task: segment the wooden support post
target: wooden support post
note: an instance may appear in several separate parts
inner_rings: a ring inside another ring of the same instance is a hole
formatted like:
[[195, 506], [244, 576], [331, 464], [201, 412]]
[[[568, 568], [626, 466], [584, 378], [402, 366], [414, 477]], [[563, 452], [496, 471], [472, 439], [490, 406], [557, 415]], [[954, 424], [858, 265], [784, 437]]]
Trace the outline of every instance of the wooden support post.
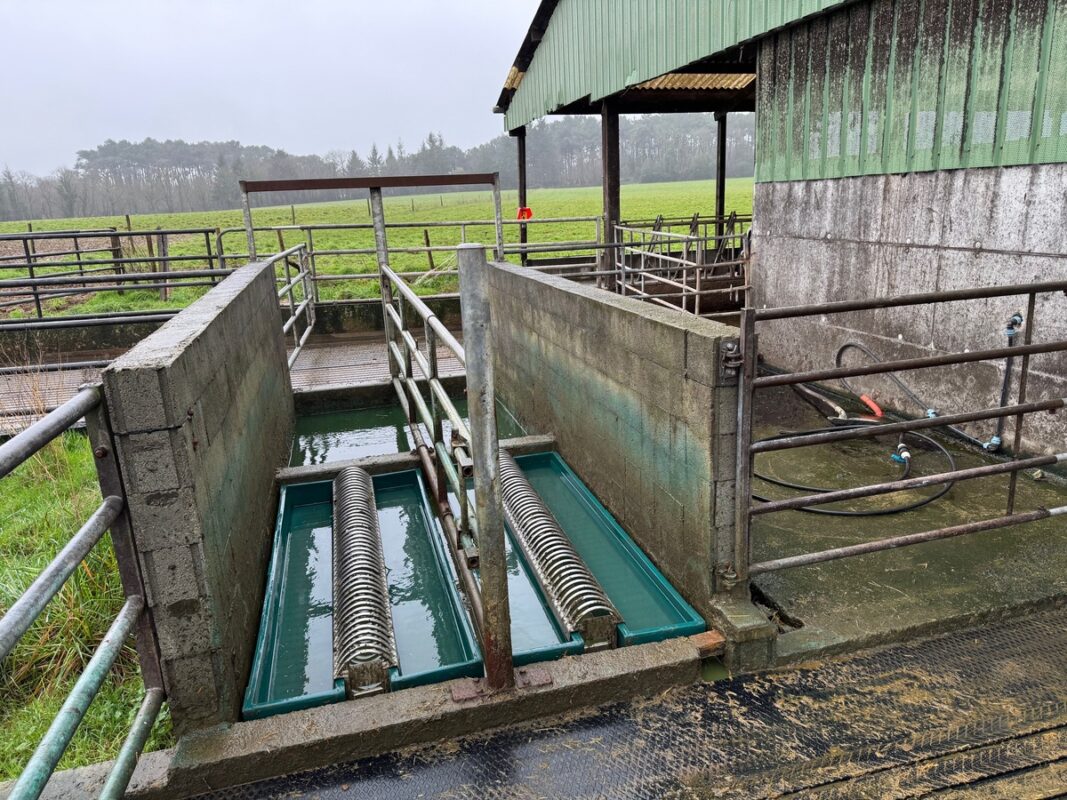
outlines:
[[[605, 100], [602, 105], [602, 150], [603, 172], [603, 205], [606, 229], [605, 234], [605, 243], [610, 244], [615, 243], [615, 226], [619, 224], [621, 215], [620, 148], [619, 125], [619, 115], [613, 103], [609, 100]], [[607, 288], [611, 291], [615, 291], [615, 276], [609, 275]]]
[[[518, 205], [520, 209], [527, 207], [528, 203], [527, 184], [527, 160], [526, 137], [526, 129], [524, 125], [511, 133], [516, 139], [517, 146], [518, 170]], [[528, 241], [528, 234], [527, 225], [524, 223], [519, 225], [520, 231], [520, 245], [525, 246]], [[524, 249], [521, 253], [521, 264], [526, 267], [528, 263], [528, 256]]]

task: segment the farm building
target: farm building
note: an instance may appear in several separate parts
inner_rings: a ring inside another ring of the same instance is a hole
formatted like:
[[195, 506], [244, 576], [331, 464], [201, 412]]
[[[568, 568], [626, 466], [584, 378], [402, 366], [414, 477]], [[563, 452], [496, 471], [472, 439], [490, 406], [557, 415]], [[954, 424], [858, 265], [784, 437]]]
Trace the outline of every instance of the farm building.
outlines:
[[[496, 105], [519, 146], [519, 216], [505, 218], [499, 173], [240, 180], [244, 225], [226, 228], [91, 229], [7, 234], [0, 262], [28, 274], [0, 282], [17, 314], [3, 319], [0, 479], [59, 437], [83, 446], [102, 504], [0, 617], [0, 659], [6, 658], [108, 530], [123, 606], [7, 797], [222, 799], [250, 797], [555, 797], [598, 798], [725, 797], [1053, 797], [1062, 791], [1067, 720], [1067, 313], [1067, 0], [543, 0]], [[719, 141], [713, 215], [635, 221], [621, 202], [620, 115], [713, 112]], [[551, 113], [601, 116], [604, 215], [534, 219], [527, 215], [526, 127]], [[52, 774], [128, 638], [134, 638], [145, 694], [116, 760]], [[386, 191], [482, 188], [493, 218], [398, 220]], [[757, 113], [756, 185], [752, 217], [725, 206], [729, 114]], [[257, 194], [366, 190], [366, 221], [306, 222], [252, 201]], [[100, 311], [76, 304], [98, 292], [132, 296], [147, 288], [151, 306]], [[175, 746], [140, 755], [165, 703]], [[56, 492], [47, 470], [30, 491]]]
[[[1067, 3], [1062, 0], [807, 0], [704, 2], [690, 0], [547, 0], [540, 5], [495, 108], [522, 144], [525, 125], [548, 114], [601, 114], [603, 127], [604, 207], [609, 226], [625, 216], [619, 200], [618, 114], [714, 111], [722, 131], [729, 111], [757, 111], [756, 179], [751, 246], [754, 305], [776, 307], [1047, 280], [1063, 276], [1067, 248]], [[858, 337], [881, 358], [904, 358], [941, 350], [994, 347], [1004, 341], [1005, 323], [1026, 299], [1012, 298], [979, 311], [932, 305], [919, 314], [869, 310], [833, 320], [791, 321], [784, 330], [763, 329], [760, 348], [770, 360], [804, 369], [832, 364], [839, 345]], [[996, 395], [1004, 370], [989, 363], [957, 381], [916, 379], [931, 410], [951, 409], [966, 395]], [[1067, 423], [1049, 416], [1030, 427], [1025, 441], [1035, 449], [1052, 450], [1067, 444]], [[1062, 360], [1031, 374], [1030, 396], [1063, 396], [1067, 388]], [[1035, 336], [1063, 336], [1065, 324], [1036, 301]], [[908, 398], [886, 382], [878, 387], [892, 405], [909, 407]], [[721, 179], [715, 214], [725, 214]], [[725, 175], [723, 137], [717, 175]]]

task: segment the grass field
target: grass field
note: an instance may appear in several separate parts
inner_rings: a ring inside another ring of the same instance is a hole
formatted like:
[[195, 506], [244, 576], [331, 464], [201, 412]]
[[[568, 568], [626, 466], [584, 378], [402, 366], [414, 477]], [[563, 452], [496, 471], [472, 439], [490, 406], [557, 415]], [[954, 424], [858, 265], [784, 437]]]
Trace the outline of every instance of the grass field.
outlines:
[[[295, 214], [297, 224], [353, 224], [369, 226], [359, 231], [315, 231], [314, 242], [316, 250], [369, 249], [374, 245], [366, 200], [267, 207], [253, 209], [256, 226], [290, 225]], [[695, 213], [712, 214], [714, 206], [714, 181], [624, 185], [622, 192], [623, 219], [650, 219], [662, 214], [667, 217], [688, 217]], [[492, 220], [491, 193], [481, 191], [389, 197], [384, 201], [388, 223]], [[121, 295], [110, 293], [53, 300], [46, 304], [52, 313], [76, 313], [181, 307], [204, 292], [203, 288], [177, 289], [166, 302], [155, 291], [128, 291]], [[137, 215], [132, 220], [134, 230], [203, 227], [233, 230], [223, 235], [224, 250], [235, 253], [247, 250], [240, 210], [198, 213]], [[602, 213], [601, 188], [531, 190], [528, 201], [536, 218], [592, 216]], [[460, 228], [413, 228], [389, 229], [389, 245], [395, 248], [423, 246], [426, 232], [434, 246], [454, 246], [460, 242]], [[589, 221], [530, 226], [530, 242], [585, 241], [595, 239], [595, 223]], [[320, 287], [321, 300], [377, 297], [379, 290], [374, 279], [323, 283]], [[316, 266], [319, 274], [375, 273], [374, 256], [348, 256], [318, 257]], [[125, 219], [120, 217], [89, 218], [37, 221], [32, 224], [36, 231], [113, 227], [125, 229]], [[726, 184], [726, 208], [742, 214], [751, 213], [753, 184], [751, 179], [731, 179]], [[280, 239], [272, 232], [257, 234], [257, 249], [261, 255], [302, 242], [303, 234], [291, 230]], [[171, 255], [202, 255], [205, 248], [203, 236], [173, 237], [170, 243]], [[417, 290], [425, 294], [456, 290], [455, 276], [445, 274], [418, 282]], [[394, 254], [391, 265], [398, 270], [423, 271], [429, 267], [426, 254]], [[491, 225], [469, 226], [466, 240], [491, 244], [496, 236]], [[517, 205], [516, 192], [503, 192], [504, 218], [513, 219]], [[440, 270], [454, 269], [454, 255], [437, 252], [434, 266]], [[26, 223], [0, 223], [0, 233], [26, 231]], [[518, 226], [505, 226], [506, 241], [518, 242]], [[147, 248], [142, 242], [130, 257], [146, 254]], [[185, 269], [204, 268], [204, 263], [186, 262]], [[37, 274], [46, 276], [50, 270], [40, 267]], [[6, 277], [14, 277], [20, 273], [8, 270]]]
[[[110, 544], [105, 537], [20, 644], [14, 655], [0, 665], [0, 780], [16, 776], [24, 766], [123, 601]], [[3, 481], [0, 493], [0, 611], [7, 609], [100, 502], [91, 453], [84, 437], [74, 432], [63, 437]], [[131, 723], [142, 692], [135, 656], [129, 649], [94, 703], [61, 767], [71, 767], [114, 757]], [[622, 197], [623, 217], [633, 219], [712, 213], [715, 184], [708, 182], [624, 186]], [[488, 192], [385, 198], [388, 222], [474, 220], [492, 219], [492, 202]], [[156, 291], [135, 291], [50, 302], [55, 313], [176, 307], [189, 302], [204, 290], [184, 288], [163, 302]], [[592, 216], [601, 212], [600, 188], [531, 191], [529, 203], [536, 217]], [[233, 211], [169, 215], [140, 215], [133, 218], [133, 228], [241, 227], [241, 212]], [[369, 223], [366, 201], [300, 205], [295, 209], [298, 224]], [[593, 222], [531, 227], [531, 242], [593, 239]], [[38, 221], [32, 225], [37, 231], [79, 228], [125, 227], [125, 219], [112, 217]], [[315, 247], [337, 249], [373, 246], [370, 230], [357, 233], [316, 233]], [[376, 296], [376, 281], [353, 281], [324, 286], [323, 298]], [[751, 212], [752, 180], [730, 180], [727, 185], [727, 208], [742, 213]], [[319, 259], [319, 273], [374, 272], [372, 258]], [[255, 209], [256, 225], [291, 224], [291, 209], [287, 206]], [[389, 230], [391, 246], [423, 244], [422, 228]], [[203, 237], [171, 242], [171, 254], [203, 254]], [[163, 714], [148, 749], [166, 746], [171, 742], [169, 719]], [[427, 266], [425, 255], [398, 255], [392, 263], [399, 269], [421, 270]], [[459, 229], [430, 229], [433, 244], [458, 244]], [[419, 284], [424, 293], [455, 289], [453, 276]], [[471, 227], [467, 240], [492, 243], [493, 229]], [[230, 253], [245, 249], [242, 230], [223, 240]], [[277, 239], [264, 234], [257, 245], [263, 253], [278, 250]], [[26, 223], [0, 223], [0, 233], [26, 231]], [[504, 193], [505, 215], [514, 216], [515, 192]], [[437, 254], [437, 266], [455, 265], [445, 254]], [[509, 241], [517, 241], [517, 227], [507, 228]], [[300, 240], [295, 232], [283, 243], [293, 245]], [[19, 273], [7, 269], [5, 278]]]

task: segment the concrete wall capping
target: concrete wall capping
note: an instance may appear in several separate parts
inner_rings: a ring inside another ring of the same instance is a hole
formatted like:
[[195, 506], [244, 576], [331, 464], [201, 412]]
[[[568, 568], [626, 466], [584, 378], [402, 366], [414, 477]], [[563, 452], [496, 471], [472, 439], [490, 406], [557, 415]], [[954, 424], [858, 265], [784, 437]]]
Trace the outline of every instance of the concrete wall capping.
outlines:
[[294, 419], [293, 398], [272, 267], [252, 264], [237, 271], [105, 369], [102, 376], [149, 605], [157, 633], [169, 706], [177, 733], [237, 720], [259, 622], [259, 611], [274, 518], [274, 473], [287, 459]]

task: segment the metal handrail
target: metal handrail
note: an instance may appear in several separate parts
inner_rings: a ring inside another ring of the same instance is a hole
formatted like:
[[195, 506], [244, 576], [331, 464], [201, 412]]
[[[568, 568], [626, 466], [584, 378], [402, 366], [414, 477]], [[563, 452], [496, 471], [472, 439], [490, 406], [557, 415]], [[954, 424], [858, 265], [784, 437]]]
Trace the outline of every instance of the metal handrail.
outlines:
[[[1022, 469], [1067, 463], [1067, 454], [1023, 458], [1020, 452], [1027, 415], [1067, 408], [1067, 398], [1026, 401], [1030, 356], [1067, 351], [1067, 340], [1033, 344], [1036, 299], [1039, 294], [1067, 294], [1067, 281], [1048, 281], [1039, 283], [991, 286], [872, 299], [768, 309], [745, 308], [741, 312], [740, 356], [742, 364], [739, 397], [735, 522], [736, 529], [731, 554], [717, 565], [717, 577], [728, 590], [759, 574], [1018, 525], [1067, 514], [1067, 506], [1016, 513], [1015, 506], [1017, 480]], [[1023, 343], [1004, 348], [957, 352], [831, 369], [802, 371], [757, 377], [756, 323], [859, 311], [1016, 296], [1028, 296]], [[753, 443], [754, 392], [759, 389], [986, 361], [1016, 357], [1021, 358], [1016, 405], [1006, 405], [1006, 392], [999, 407], [926, 418], [800, 434]], [[752, 504], [753, 457], [762, 453], [946, 427], [977, 421], [1014, 418], [1015, 423], [1012, 459], [1005, 463], [950, 471], [932, 475]], [[750, 562], [751, 521], [756, 516], [934, 486], [999, 475], [1009, 476], [1007, 510], [1001, 517], [760, 562]]]
[[[85, 386], [72, 398], [0, 446], [0, 478], [4, 478], [85, 417], [95, 441], [102, 439], [109, 444], [96, 448], [100, 485], [106, 495], [98, 508], [0, 619], [0, 661], [7, 657], [109, 529], [120, 570], [136, 578], [131, 587], [124, 574], [125, 603], [19, 777], [9, 796], [13, 800], [35, 800], [40, 796], [124, 646], [126, 639], [135, 629], [144, 630], [145, 594], [133, 548], [124, 547], [119, 525], [127, 512], [124, 492], [115, 475], [105, 475], [100, 464], [110, 462], [112, 444], [100, 385]], [[107, 783], [103, 797], [118, 798], [122, 795], [164, 700], [162, 686], [146, 685], [146, 698]]]

